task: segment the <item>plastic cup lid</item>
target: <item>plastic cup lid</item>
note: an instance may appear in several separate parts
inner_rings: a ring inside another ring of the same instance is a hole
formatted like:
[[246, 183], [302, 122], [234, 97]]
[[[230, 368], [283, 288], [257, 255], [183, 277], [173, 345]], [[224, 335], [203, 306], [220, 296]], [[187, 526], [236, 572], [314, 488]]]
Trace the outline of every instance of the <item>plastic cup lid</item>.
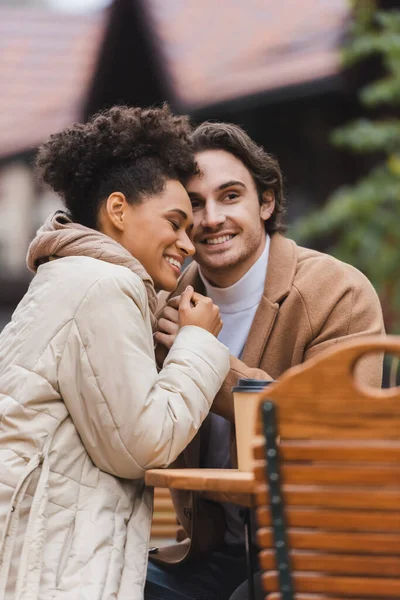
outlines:
[[238, 378], [237, 385], [232, 388], [232, 392], [252, 392], [259, 391], [263, 389], [274, 382], [274, 380], [262, 380], [256, 379]]

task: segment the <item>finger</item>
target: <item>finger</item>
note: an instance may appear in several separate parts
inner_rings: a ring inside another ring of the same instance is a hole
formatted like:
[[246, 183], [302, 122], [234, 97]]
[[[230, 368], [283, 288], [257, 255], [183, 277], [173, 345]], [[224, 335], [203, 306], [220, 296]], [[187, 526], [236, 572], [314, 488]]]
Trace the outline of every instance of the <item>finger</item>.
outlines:
[[193, 292], [191, 299], [192, 301], [195, 305], [200, 302], [204, 302], [211, 303], [211, 299], [208, 297], [201, 294], [197, 292]]
[[168, 301], [168, 306], [173, 308], [178, 310], [180, 302], [181, 298], [181, 295], [179, 295], [172, 298]]
[[175, 323], [179, 323], [179, 318], [178, 309], [167, 306], [160, 315], [160, 318], [164, 318], [169, 320]]
[[161, 344], [167, 348], [167, 350], [171, 348], [175, 340], [176, 336], [174, 335], [170, 335], [157, 331], [154, 335], [154, 339], [157, 343]]
[[187, 287], [183, 293], [182, 293], [179, 306], [179, 310], [187, 310], [191, 308], [191, 304], [190, 304], [193, 294], [194, 294], [192, 286], [187, 286]]
[[172, 334], [176, 335], [178, 331], [179, 327], [178, 324], [169, 320], [164, 318], [160, 318], [158, 321], [158, 330], [165, 333]]

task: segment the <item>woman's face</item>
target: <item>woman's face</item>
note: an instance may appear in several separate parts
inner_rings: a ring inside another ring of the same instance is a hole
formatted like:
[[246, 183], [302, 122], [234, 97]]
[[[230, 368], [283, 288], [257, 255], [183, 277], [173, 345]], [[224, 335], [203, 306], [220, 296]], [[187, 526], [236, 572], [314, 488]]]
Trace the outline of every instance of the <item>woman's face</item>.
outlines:
[[[156, 288], [172, 292], [176, 287], [183, 263], [186, 258], [194, 254], [194, 247], [188, 236], [193, 224], [193, 218], [191, 205], [187, 192], [180, 182], [173, 180], [168, 180], [165, 188], [160, 194], [143, 199], [141, 203], [132, 205], [127, 202], [123, 194], [117, 193], [113, 194], [108, 198], [105, 209], [106, 214], [103, 220], [102, 230], [115, 239], [129, 251], [134, 257], [138, 259], [152, 278]], [[108, 229], [110, 219], [113, 227]]]

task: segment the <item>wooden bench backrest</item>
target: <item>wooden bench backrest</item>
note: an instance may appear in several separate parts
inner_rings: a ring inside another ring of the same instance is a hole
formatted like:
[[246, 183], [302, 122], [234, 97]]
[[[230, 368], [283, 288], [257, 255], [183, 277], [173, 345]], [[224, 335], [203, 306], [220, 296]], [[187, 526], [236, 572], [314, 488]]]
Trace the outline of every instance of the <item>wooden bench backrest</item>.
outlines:
[[400, 599], [400, 389], [381, 390], [364, 387], [354, 379], [354, 368], [358, 358], [366, 352], [387, 351], [400, 355], [400, 337], [370, 338], [343, 345], [336, 350], [288, 371], [277, 384], [269, 387], [263, 395], [258, 431], [262, 429], [262, 412], [275, 411], [278, 430], [277, 446], [279, 458], [280, 479], [287, 536], [276, 540], [272, 524], [271, 500], [280, 503], [270, 495], [267, 482], [264, 437], [258, 436], [254, 447], [258, 530], [257, 535], [261, 549], [260, 560], [264, 588], [270, 592], [268, 600], [290, 597], [282, 593], [276, 559], [277, 544], [288, 543], [293, 588], [296, 600], [377, 599]]

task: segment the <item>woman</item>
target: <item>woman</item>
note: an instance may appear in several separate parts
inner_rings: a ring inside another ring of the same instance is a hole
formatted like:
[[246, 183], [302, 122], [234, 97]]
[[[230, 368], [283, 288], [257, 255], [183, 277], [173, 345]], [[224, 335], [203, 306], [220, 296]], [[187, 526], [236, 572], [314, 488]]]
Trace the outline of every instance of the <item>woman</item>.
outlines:
[[229, 368], [228, 350], [215, 338], [222, 326], [217, 307], [188, 287], [180, 303], [180, 331], [162, 369], [157, 373], [152, 336], [155, 320], [156, 288], [174, 290], [184, 259], [195, 251], [187, 235], [192, 225], [191, 204], [182, 183], [197, 170], [188, 141], [189, 125], [185, 117], [174, 117], [167, 107], [152, 109], [117, 107], [53, 136], [38, 152], [37, 165], [42, 179], [61, 195], [68, 212], [58, 212], [45, 223], [30, 246], [27, 265], [37, 273], [0, 340], [0, 598], [19, 600], [54, 600], [142, 599], [152, 512], [152, 494], [143, 484], [145, 469], [166, 466], [184, 449], [202, 423]]

